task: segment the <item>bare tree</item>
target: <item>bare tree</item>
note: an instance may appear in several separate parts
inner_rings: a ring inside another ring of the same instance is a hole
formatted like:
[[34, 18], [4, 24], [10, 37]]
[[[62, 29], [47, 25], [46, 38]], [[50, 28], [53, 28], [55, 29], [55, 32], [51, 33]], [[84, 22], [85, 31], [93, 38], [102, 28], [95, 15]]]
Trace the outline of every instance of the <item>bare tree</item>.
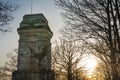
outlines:
[[[104, 47], [106, 47], [103, 42], [97, 42], [97, 44], [93, 46], [91, 47], [93, 48], [88, 48], [90, 52], [94, 55], [99, 59], [100, 59], [97, 67], [96, 70], [96, 72], [99, 67], [101, 69], [99, 69], [102, 74], [102, 71], [104, 76], [105, 74], [105, 78], [103, 79], [107, 80], [111, 80], [111, 67], [109, 63], [110, 63], [109, 50], [106, 48]], [[95, 48], [97, 51], [94, 51]], [[89, 45], [88, 47], [90, 47]], [[95, 73], [97, 74], [97, 72]], [[99, 71], [98, 72], [99, 74]], [[97, 76], [97, 77], [98, 77], [99, 76]]]
[[111, 77], [109, 72], [109, 68], [108, 67], [107, 68], [105, 64], [100, 61], [99, 61], [98, 65], [96, 67], [93, 72], [93, 76], [96, 76], [96, 79], [99, 80], [111, 80]]
[[11, 53], [8, 53], [7, 55], [8, 59], [3, 67], [0, 68], [0, 80], [11, 80], [12, 76], [12, 72], [17, 69], [17, 52], [18, 54], [17, 49], [13, 49], [15, 50]]
[[56, 43], [54, 48], [53, 49], [53, 54], [52, 52], [53, 57], [53, 61], [56, 62], [53, 64], [57, 64], [53, 66], [60, 72], [64, 72], [65, 74], [63, 75], [67, 76], [67, 80], [76, 80], [73, 78], [78, 78], [77, 75], [79, 75], [74, 73], [77, 73], [78, 67], [80, 71], [80, 68], [82, 68], [81, 64], [80, 66], [79, 64], [81, 60], [83, 55], [85, 52], [84, 46], [79, 45], [79, 44], [78, 42], [68, 41], [64, 39], [60, 39], [60, 42]]
[[[87, 44], [93, 49], [97, 52], [105, 57], [108, 57], [109, 59], [108, 65], [109, 65], [111, 70], [110, 71], [112, 75], [112, 80], [119, 80], [118, 64], [119, 63], [118, 56], [120, 53], [120, 0], [56, 0], [56, 3], [58, 6], [66, 11], [67, 12], [63, 14], [67, 21], [71, 26], [71, 29], [75, 30], [75, 35], [77, 39], [82, 40]], [[96, 43], [99, 43], [105, 45], [102, 47]], [[106, 52], [103, 52], [104, 51]]]
[[0, 0], [0, 31], [5, 32], [9, 31], [8, 30], [7, 23], [8, 25], [10, 21], [14, 19], [13, 18], [12, 14], [17, 8], [17, 6], [13, 4], [11, 4], [11, 3], [4, 0]]

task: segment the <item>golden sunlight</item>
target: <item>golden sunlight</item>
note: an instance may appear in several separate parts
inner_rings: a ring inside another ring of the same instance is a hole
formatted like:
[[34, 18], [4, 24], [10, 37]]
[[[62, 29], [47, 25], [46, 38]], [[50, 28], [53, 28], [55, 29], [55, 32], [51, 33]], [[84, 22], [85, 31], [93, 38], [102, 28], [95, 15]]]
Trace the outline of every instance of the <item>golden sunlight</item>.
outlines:
[[92, 75], [92, 73], [95, 68], [97, 64], [97, 61], [93, 58], [89, 58], [86, 60], [86, 64], [85, 68], [86, 68], [88, 72], [88, 76], [91, 75]]
[[91, 76], [94, 70], [97, 65], [97, 60], [95, 56], [92, 55], [85, 57], [83, 62], [81, 63], [84, 64], [85, 68], [87, 71], [87, 75], [90, 76]]

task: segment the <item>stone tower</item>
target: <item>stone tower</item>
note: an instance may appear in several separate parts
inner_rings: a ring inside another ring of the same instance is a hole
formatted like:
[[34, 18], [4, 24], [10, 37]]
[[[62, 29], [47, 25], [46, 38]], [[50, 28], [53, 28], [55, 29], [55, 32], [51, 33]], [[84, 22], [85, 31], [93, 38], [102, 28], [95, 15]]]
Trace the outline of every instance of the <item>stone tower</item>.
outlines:
[[54, 80], [53, 73], [51, 69], [51, 46], [50, 39], [51, 39], [53, 34], [50, 29], [48, 25], [48, 21], [47, 20], [44, 16], [43, 14], [28, 14], [30, 15], [26, 15], [23, 17], [23, 21], [20, 23], [20, 27], [18, 29], [18, 33], [20, 37], [19, 42], [18, 55], [18, 59], [17, 70], [14, 72], [13, 73], [12, 80]]

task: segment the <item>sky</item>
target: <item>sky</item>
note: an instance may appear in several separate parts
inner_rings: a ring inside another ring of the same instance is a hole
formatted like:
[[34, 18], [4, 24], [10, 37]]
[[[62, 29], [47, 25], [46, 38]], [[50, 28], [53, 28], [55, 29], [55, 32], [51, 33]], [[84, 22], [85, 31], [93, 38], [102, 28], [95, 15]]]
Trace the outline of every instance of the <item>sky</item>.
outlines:
[[55, 4], [54, 0], [32, 0], [34, 1], [31, 0], [6, 0], [9, 1], [11, 3], [17, 4], [20, 7], [13, 13], [14, 19], [14, 20], [10, 22], [9, 27], [11, 27], [11, 31], [6, 33], [4, 32], [0, 32], [0, 65], [3, 65], [7, 59], [6, 55], [10, 52], [13, 52], [13, 50], [18, 48], [18, 44], [19, 36], [17, 32], [17, 28], [21, 27], [19, 25], [22, 20], [24, 15], [27, 14], [31, 14], [31, 2], [32, 1], [32, 14], [34, 14], [43, 13], [46, 18], [47, 18], [49, 25], [49, 26], [53, 32], [54, 36], [53, 34], [52, 42], [53, 41], [59, 37], [59, 30], [62, 29], [63, 25], [64, 25], [63, 20], [61, 17], [61, 14], [59, 14], [63, 11], [62, 10], [58, 8]]

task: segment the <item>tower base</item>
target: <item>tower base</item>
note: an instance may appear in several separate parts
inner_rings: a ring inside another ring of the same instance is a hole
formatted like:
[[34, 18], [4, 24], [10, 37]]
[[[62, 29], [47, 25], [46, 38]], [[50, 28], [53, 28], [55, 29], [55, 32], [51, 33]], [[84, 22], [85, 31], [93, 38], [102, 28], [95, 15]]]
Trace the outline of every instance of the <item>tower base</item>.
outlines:
[[23, 71], [14, 71], [12, 74], [12, 80], [55, 80], [54, 75], [54, 71], [48, 70], [43, 70], [39, 72]]

